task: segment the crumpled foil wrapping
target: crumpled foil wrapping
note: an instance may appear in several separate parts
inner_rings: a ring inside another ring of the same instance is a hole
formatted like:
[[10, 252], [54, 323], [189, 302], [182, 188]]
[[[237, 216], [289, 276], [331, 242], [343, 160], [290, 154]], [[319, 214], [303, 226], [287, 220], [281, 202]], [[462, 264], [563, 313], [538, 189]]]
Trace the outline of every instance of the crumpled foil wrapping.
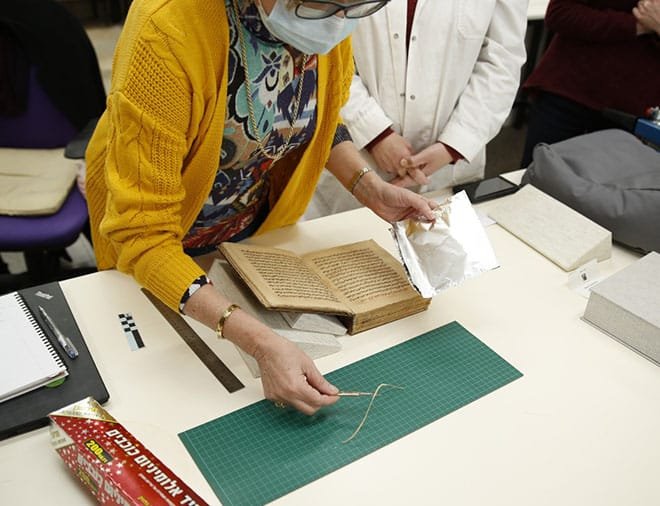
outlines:
[[449, 198], [434, 210], [436, 218], [435, 222], [420, 222], [412, 220], [403, 220], [394, 224], [392, 233], [411, 281], [423, 297], [431, 297], [441, 291], [455, 286], [482, 273], [500, 267], [492, 247], [483, 227], [466, 194], [462, 191]]

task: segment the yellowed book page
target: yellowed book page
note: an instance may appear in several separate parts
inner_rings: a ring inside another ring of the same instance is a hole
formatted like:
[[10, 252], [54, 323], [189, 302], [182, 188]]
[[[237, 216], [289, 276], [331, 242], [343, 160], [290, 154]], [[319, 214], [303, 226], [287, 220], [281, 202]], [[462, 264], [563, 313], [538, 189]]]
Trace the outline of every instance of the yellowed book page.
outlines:
[[369, 240], [307, 254], [303, 258], [308, 261], [328, 284], [343, 297], [354, 315], [410, 299], [412, 305], [418, 303], [421, 297], [410, 284], [401, 264], [373, 240]]
[[232, 243], [223, 243], [220, 248], [221, 251], [239, 274], [250, 287], [265, 307], [272, 309], [290, 309], [341, 314], [348, 314], [348, 309], [315, 272], [296, 254], [286, 250], [260, 246]]

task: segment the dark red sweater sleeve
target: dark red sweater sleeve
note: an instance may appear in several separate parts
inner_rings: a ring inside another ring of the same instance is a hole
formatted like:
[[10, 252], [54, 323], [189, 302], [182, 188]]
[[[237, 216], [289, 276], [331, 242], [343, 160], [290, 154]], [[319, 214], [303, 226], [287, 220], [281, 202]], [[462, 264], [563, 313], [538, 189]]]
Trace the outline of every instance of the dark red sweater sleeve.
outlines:
[[619, 10], [621, 3], [630, 3], [630, 9], [626, 11], [609, 9], [607, 1], [597, 2], [602, 5], [597, 7], [583, 0], [550, 0], [545, 17], [546, 27], [552, 32], [560, 34], [565, 37], [592, 42], [614, 42], [632, 40], [636, 38], [636, 20], [631, 11], [637, 2], [611, 2], [619, 4]]

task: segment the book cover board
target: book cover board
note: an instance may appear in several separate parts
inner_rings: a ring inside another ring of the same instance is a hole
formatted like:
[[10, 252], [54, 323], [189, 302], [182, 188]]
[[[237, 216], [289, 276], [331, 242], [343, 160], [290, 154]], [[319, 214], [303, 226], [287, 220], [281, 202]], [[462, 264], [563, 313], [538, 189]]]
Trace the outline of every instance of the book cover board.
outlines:
[[220, 247], [221, 252], [266, 308], [281, 311], [296, 311], [337, 315], [346, 326], [349, 334], [354, 334], [424, 311], [432, 299], [425, 299], [412, 287], [400, 262], [372, 240], [368, 240], [300, 255], [284, 249], [236, 243], [223, 243]]
[[660, 365], [660, 254], [652, 252], [592, 287], [583, 319], [649, 359]]
[[566, 271], [572, 271], [593, 259], [604, 260], [611, 257], [612, 233], [551, 196], [528, 184], [488, 213], [501, 226]]

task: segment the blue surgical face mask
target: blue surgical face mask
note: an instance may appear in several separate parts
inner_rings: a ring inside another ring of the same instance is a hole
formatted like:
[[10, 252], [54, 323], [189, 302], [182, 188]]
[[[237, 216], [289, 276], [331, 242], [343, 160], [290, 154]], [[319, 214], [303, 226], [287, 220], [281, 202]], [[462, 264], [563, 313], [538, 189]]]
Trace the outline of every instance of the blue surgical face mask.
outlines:
[[[260, 1], [255, 1], [262, 21], [270, 33], [283, 42], [306, 54], [326, 54], [343, 40], [350, 35], [357, 25], [357, 19], [349, 19], [335, 15], [322, 19], [304, 19], [297, 16], [293, 10], [286, 7], [283, 0], [277, 0], [270, 14], [265, 13]], [[314, 11], [303, 5], [298, 9]]]

